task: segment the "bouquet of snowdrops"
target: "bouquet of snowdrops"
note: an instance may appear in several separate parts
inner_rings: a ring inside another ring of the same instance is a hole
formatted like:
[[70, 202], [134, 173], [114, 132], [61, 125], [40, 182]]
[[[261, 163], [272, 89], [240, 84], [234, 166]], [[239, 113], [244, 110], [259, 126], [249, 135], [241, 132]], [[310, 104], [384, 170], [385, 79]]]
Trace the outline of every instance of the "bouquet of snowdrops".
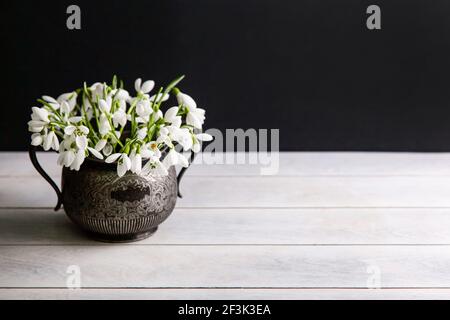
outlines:
[[[30, 143], [34, 146], [42, 146], [44, 150], [54, 150], [59, 153], [58, 164], [77, 171], [87, 157], [103, 160], [107, 163], [117, 163], [117, 175], [122, 176], [128, 171], [138, 174], [146, 174], [167, 175], [171, 165], [188, 166], [188, 161], [181, 151], [200, 152], [201, 142], [213, 140], [211, 136], [201, 132], [205, 117], [205, 110], [197, 107], [195, 101], [188, 95], [180, 91], [176, 86], [185, 76], [179, 77], [153, 95], [149, 95], [156, 84], [151, 80], [142, 82], [140, 78], [135, 81], [136, 96], [131, 96], [123, 87], [123, 83], [114, 76], [112, 84], [98, 83], [88, 86], [84, 83], [83, 87], [72, 92], [62, 94], [57, 99], [45, 95], [37, 100], [42, 106], [32, 108], [31, 121], [28, 122], [29, 130], [32, 134]], [[162, 103], [168, 100], [171, 93], [176, 97], [177, 104], [163, 112], [161, 109]]]

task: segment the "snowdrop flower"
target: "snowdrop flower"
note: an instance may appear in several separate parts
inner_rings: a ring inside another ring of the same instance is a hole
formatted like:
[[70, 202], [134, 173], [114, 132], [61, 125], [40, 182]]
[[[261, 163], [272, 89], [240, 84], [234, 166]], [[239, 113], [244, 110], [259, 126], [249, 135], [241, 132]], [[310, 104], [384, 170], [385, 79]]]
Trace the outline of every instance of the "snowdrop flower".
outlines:
[[39, 133], [33, 133], [31, 137], [31, 145], [36, 146], [40, 146], [43, 142], [43, 136]]
[[72, 112], [76, 104], [77, 94], [76, 92], [68, 92], [70, 93], [65, 93], [60, 95], [57, 99], [57, 101], [61, 106], [63, 102], [66, 102], [68, 104], [70, 112]]
[[45, 101], [50, 105], [51, 105], [53, 109], [58, 110], [60, 107], [60, 105], [57, 100], [52, 97], [47, 95], [43, 95], [42, 98]]
[[182, 146], [184, 151], [188, 151], [193, 145], [193, 140], [191, 132], [186, 128], [178, 128], [168, 127], [169, 131], [172, 131], [171, 136], [173, 140], [177, 142]]
[[84, 150], [87, 148], [88, 143], [87, 136], [89, 132], [89, 130], [86, 126], [82, 125], [78, 126], [70, 125], [64, 129], [64, 133], [69, 136], [75, 135], [75, 142], [78, 148]]
[[111, 154], [113, 150], [113, 146], [109, 143], [107, 143], [102, 150], [103, 154], [106, 156], [112, 155]]
[[74, 144], [75, 139], [73, 135], [65, 135], [65, 138], [61, 144], [59, 152], [60, 154], [58, 158], [58, 164], [63, 166], [68, 167], [72, 170], [78, 171], [80, 169], [81, 165], [85, 160], [86, 154], [85, 150], [79, 149], [76, 148], [76, 144]]
[[170, 136], [170, 132], [168, 128], [166, 127], [161, 127], [159, 133], [159, 135], [156, 141], [158, 143], [163, 143], [170, 147], [171, 148], [173, 148], [172, 140]]
[[144, 100], [140, 100], [136, 105], [136, 112], [139, 117], [138, 122], [145, 123], [146, 123], [149, 121], [149, 117], [150, 115], [153, 111], [150, 105], [150, 104], [149, 100], [145, 99]]
[[28, 129], [30, 132], [37, 133], [41, 132], [45, 127], [45, 124], [41, 121], [34, 120], [30, 120], [28, 123]]
[[131, 161], [127, 154], [125, 153], [116, 153], [112, 154], [108, 157], [105, 160], [106, 163], [114, 163], [112, 162], [118, 161], [117, 170], [118, 176], [121, 177], [129, 170], [131, 169]]
[[94, 101], [98, 100], [97, 99], [97, 98], [101, 98], [103, 97], [104, 89], [104, 84], [97, 82], [92, 85], [91, 86], [89, 89], [90, 90]]
[[85, 151], [86, 150], [78, 150], [75, 155], [74, 161], [71, 163], [70, 168], [72, 170], [80, 171], [79, 170], [80, 168], [82, 163], [84, 162], [86, 156]]
[[193, 152], [198, 153], [201, 149], [201, 142], [204, 141], [210, 141], [214, 138], [210, 135], [205, 133], [199, 133], [201, 134], [196, 134], [194, 140], [193, 144], [192, 149]]
[[161, 110], [157, 110], [157, 111], [153, 113], [154, 120], [156, 121], [162, 118], [163, 118], [163, 114]]
[[75, 153], [73, 149], [68, 149], [70, 150], [61, 151], [57, 161], [58, 165], [68, 167], [72, 164], [75, 159]]
[[49, 117], [49, 112], [44, 108], [32, 107], [32, 111], [31, 118], [33, 120], [40, 121], [46, 124], [50, 122]]
[[89, 133], [89, 129], [85, 126], [84, 125], [76, 126], [72, 125], [68, 125], [64, 130], [64, 133], [69, 136], [74, 134], [74, 133], [78, 135], [82, 135], [82, 134], [86, 135]]
[[124, 110], [120, 109], [118, 109], [113, 115], [113, 126], [117, 128], [119, 124], [123, 127], [126, 125], [127, 121], [127, 115]]
[[161, 152], [158, 147], [158, 143], [155, 141], [151, 141], [143, 146], [141, 149], [141, 154], [142, 158], [146, 159], [149, 158], [155, 158], [159, 159], [161, 156]]
[[80, 116], [73, 116], [75, 117], [71, 117], [67, 120], [71, 123], [75, 123], [74, 124], [81, 122], [79, 121], [82, 121], [82, 117]]
[[58, 165], [61, 165], [66, 167], [70, 167], [75, 159], [77, 150], [73, 147], [74, 138], [71, 136], [66, 135], [64, 139], [60, 145], [59, 154], [58, 160], [57, 161]]
[[77, 147], [81, 150], [85, 150], [86, 149], [88, 145], [88, 141], [86, 136], [84, 135], [79, 135], [81, 136], [76, 136], [76, 139], [75, 139]]
[[99, 131], [102, 137], [103, 136], [104, 136], [111, 131], [112, 128], [111, 127], [108, 119], [106, 115], [105, 114], [101, 114], [100, 116], [99, 125]]
[[100, 99], [99, 102], [99, 108], [102, 112], [107, 114], [109, 113], [111, 109], [112, 99], [109, 95], [107, 98], [106, 96], [106, 100], [104, 99]]
[[151, 80], [148, 80], [143, 83], [141, 78], [139, 78], [135, 80], [135, 89], [138, 94], [146, 94], [150, 92], [154, 87], [155, 86], [155, 82]]
[[180, 127], [182, 122], [181, 117], [182, 116], [177, 116], [178, 110], [179, 112], [179, 107], [175, 107], [177, 106], [173, 107], [172, 107], [167, 110], [164, 116], [164, 120], [169, 123], [173, 126], [178, 127]]
[[135, 148], [131, 153], [129, 159], [130, 157], [131, 165], [131, 169], [130, 167], [131, 172], [138, 174], [141, 172], [142, 166], [142, 158], [140, 154], [136, 152]]
[[47, 135], [44, 136], [43, 141], [43, 147], [45, 151], [47, 151], [51, 149], [56, 150], [60, 149], [59, 148], [59, 141], [54, 131], [50, 131]]
[[186, 117], [186, 123], [189, 125], [193, 126], [194, 128], [201, 129], [205, 119], [205, 110], [200, 108], [197, 108], [196, 102], [188, 95], [181, 92], [178, 92], [176, 96], [179, 104], [184, 106], [187, 107], [188, 111]]
[[166, 168], [170, 168], [173, 165], [180, 165], [184, 167], [188, 167], [189, 164], [187, 158], [186, 160], [185, 156], [179, 153], [174, 149], [171, 149], [164, 159], [162, 163]]
[[28, 122], [28, 128], [30, 132], [32, 132], [36, 133], [40, 132], [50, 123], [48, 110], [44, 109], [45, 108], [32, 107], [32, 110], [31, 119], [33, 119]]
[[116, 99], [121, 101], [125, 101], [129, 99], [130, 96], [129, 95], [128, 91], [127, 91], [123, 89], [118, 89], [115, 94], [114, 97]]
[[149, 174], [157, 176], [165, 176], [169, 173], [168, 172], [166, 168], [160, 161], [158, 158], [151, 158], [144, 166], [142, 169], [141, 174], [144, 175], [149, 175]]

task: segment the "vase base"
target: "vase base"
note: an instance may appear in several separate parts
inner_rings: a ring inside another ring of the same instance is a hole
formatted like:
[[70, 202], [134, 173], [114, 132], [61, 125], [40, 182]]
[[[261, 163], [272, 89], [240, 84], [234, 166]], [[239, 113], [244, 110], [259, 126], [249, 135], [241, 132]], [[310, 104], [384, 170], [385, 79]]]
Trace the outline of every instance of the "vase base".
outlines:
[[155, 227], [147, 231], [139, 233], [130, 234], [114, 235], [103, 234], [92, 232], [87, 232], [90, 237], [94, 240], [103, 242], [114, 243], [122, 243], [139, 241], [147, 238], [154, 234], [157, 231], [158, 227]]

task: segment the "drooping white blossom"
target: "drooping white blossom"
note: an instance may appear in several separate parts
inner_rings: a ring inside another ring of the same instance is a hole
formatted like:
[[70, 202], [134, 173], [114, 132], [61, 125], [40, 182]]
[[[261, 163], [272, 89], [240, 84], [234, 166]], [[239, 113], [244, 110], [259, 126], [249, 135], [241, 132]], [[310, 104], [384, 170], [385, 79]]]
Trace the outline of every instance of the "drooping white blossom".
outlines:
[[205, 110], [200, 108], [197, 108], [197, 105], [193, 98], [188, 95], [181, 92], [180, 91], [177, 95], [177, 99], [179, 104], [183, 106], [187, 107], [188, 111], [186, 117], [186, 123], [189, 125], [193, 126], [194, 128], [201, 129], [205, 119]]
[[204, 141], [210, 141], [214, 138], [210, 135], [205, 133], [195, 134], [194, 142], [192, 147], [192, 151], [196, 153], [198, 153], [200, 150], [201, 152], [201, 142]]

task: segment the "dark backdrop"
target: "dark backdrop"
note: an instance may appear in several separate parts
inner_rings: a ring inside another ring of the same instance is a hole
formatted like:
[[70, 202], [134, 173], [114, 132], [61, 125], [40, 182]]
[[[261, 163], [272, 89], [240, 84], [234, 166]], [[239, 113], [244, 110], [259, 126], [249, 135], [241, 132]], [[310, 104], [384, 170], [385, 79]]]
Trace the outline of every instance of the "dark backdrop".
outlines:
[[[29, 142], [26, 122], [35, 99], [43, 94], [55, 95], [80, 86], [82, 82], [109, 81], [114, 73], [123, 78], [131, 91], [135, 77], [155, 80], [164, 84], [179, 73], [188, 75], [182, 87], [207, 109], [207, 126], [218, 128], [280, 128], [281, 150], [377, 150], [450, 151], [450, 94], [449, 90], [450, 52], [450, 0], [361, 1], [355, 0], [203, 0], [151, 1], [124, 0], [118, 1], [23, 1], [2, 1], [0, 13], [2, 56], [1, 89], [0, 150], [25, 150]], [[77, 3], [82, 9], [82, 31], [69, 31], [66, 27], [66, 7]], [[366, 9], [369, 4], [378, 4], [382, 11], [382, 30], [371, 31], [366, 28]]]

